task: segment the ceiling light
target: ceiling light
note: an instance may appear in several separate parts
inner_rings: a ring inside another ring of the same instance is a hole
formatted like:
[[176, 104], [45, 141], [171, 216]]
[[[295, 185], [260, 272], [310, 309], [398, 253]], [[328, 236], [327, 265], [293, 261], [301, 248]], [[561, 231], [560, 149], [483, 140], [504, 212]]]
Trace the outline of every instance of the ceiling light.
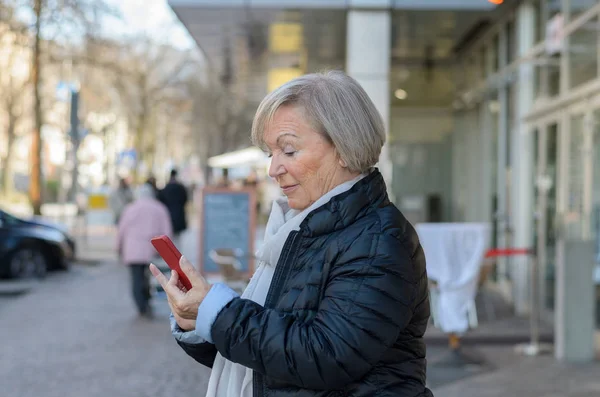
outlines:
[[405, 90], [401, 89], [397, 89], [394, 94], [397, 99], [403, 100], [407, 98], [407, 93]]

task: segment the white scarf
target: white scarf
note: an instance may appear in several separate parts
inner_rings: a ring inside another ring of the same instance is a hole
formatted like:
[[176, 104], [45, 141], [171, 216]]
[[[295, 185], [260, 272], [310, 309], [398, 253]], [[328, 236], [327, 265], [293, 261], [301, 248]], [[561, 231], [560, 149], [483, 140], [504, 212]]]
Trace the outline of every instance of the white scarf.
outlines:
[[[331, 198], [348, 190], [357, 182], [368, 174], [362, 174], [352, 180], [339, 185], [324, 195], [303, 211], [290, 209], [286, 198], [282, 197], [274, 201], [265, 232], [264, 244], [261, 249], [257, 252], [258, 266], [249, 284], [240, 298], [251, 300], [261, 305], [265, 304], [266, 297], [284, 244], [291, 231], [299, 230], [300, 225], [309, 213], [328, 202]], [[239, 364], [227, 360], [218, 352], [212, 368], [206, 397], [252, 397], [252, 370]]]

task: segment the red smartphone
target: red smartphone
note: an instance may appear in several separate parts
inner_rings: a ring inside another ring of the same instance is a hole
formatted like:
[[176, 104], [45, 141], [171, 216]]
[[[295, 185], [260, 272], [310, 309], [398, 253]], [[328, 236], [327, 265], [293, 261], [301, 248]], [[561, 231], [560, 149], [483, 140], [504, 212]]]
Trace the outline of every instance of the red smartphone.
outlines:
[[180, 259], [182, 255], [168, 236], [162, 235], [151, 239], [151, 243], [170, 268], [177, 272], [181, 283], [188, 291], [192, 288], [190, 281], [180, 267]]

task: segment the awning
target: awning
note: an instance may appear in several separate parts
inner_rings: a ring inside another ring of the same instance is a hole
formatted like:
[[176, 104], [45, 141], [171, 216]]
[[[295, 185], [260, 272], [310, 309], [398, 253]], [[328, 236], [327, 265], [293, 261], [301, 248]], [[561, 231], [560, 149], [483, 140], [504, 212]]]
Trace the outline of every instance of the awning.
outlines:
[[266, 166], [269, 160], [268, 156], [263, 151], [256, 147], [251, 147], [240, 150], [226, 153], [209, 158], [208, 165], [213, 168], [231, 168], [243, 166]]

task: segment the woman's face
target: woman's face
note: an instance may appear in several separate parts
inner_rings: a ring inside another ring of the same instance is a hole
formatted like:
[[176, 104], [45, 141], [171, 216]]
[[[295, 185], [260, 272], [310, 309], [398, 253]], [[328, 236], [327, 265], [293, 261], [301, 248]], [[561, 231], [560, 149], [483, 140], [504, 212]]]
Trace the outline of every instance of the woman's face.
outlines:
[[269, 175], [276, 180], [283, 192], [287, 196], [290, 207], [299, 210], [305, 209], [326, 193], [336, 186], [357, 176], [359, 174], [350, 172], [338, 155], [333, 145], [307, 123], [304, 119], [301, 109], [292, 105], [286, 105], [279, 108], [274, 115], [273, 121], [268, 125], [264, 133], [264, 139], [272, 158], [269, 170]]

